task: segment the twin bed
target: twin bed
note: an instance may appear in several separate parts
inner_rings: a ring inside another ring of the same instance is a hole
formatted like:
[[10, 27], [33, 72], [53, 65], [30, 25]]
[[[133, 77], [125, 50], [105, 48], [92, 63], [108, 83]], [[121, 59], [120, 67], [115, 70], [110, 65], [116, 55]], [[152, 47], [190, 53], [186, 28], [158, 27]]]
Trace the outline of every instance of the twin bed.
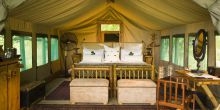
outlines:
[[83, 58], [81, 62], [72, 66], [72, 71], [71, 75], [72, 81], [70, 85], [70, 94], [71, 98], [70, 99], [72, 103], [100, 103], [107, 104], [109, 98], [117, 98], [119, 104], [128, 103], [143, 103], [156, 104], [156, 84], [153, 82], [154, 78], [154, 65], [146, 64], [148, 63], [143, 62], [143, 43], [83, 43]]

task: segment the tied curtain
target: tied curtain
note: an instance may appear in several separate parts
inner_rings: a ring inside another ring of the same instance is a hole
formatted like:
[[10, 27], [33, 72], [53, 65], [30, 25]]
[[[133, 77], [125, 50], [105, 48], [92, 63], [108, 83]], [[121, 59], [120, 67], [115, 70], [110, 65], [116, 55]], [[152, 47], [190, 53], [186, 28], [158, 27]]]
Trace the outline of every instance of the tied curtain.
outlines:
[[172, 46], [173, 44], [172, 49], [172, 63], [173, 63], [180, 66], [184, 66], [184, 35], [174, 35], [172, 39]]
[[18, 36], [14, 35], [13, 38], [13, 47], [17, 49], [17, 54], [20, 55], [21, 55], [21, 60], [22, 58], [21, 64], [25, 65], [23, 66], [25, 67], [21, 68], [21, 72], [22, 71], [32, 68], [32, 37], [28, 36]]
[[165, 61], [169, 61], [169, 36], [165, 37], [162, 37], [161, 40], [161, 44], [160, 55], [160, 59]]
[[5, 24], [5, 22], [7, 18], [8, 14], [8, 10], [12, 9], [16, 7], [25, 1], [26, 0], [0, 0], [0, 32], [2, 30]]
[[218, 32], [220, 33], [220, 0], [192, 0], [202, 7], [208, 9], [209, 12], [214, 26], [215, 26]]

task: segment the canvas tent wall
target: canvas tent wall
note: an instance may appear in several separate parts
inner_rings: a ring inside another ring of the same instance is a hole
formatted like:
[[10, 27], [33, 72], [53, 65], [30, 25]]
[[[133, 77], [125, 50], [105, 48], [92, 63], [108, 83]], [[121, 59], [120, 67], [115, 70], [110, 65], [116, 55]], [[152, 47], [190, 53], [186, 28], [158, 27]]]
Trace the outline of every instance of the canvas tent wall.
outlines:
[[[27, 31], [32, 32], [33, 42], [33, 54], [36, 54], [36, 43], [34, 43], [34, 39], [36, 39], [36, 33], [57, 34], [60, 36], [63, 32], [74, 32], [78, 36], [79, 42], [97, 42], [98, 37], [97, 34], [97, 22], [102, 21], [108, 20], [109, 21], [114, 20], [118, 20], [123, 22], [123, 42], [139, 42], [143, 40], [148, 45], [151, 41], [151, 37], [152, 33], [155, 33], [157, 37], [157, 42], [159, 45], [160, 39], [160, 34], [169, 33], [170, 36], [173, 33], [184, 33], [193, 32], [200, 28], [205, 28], [208, 21], [208, 25], [212, 25], [208, 10], [201, 7], [191, 0], [165, 0], [114, 0], [114, 2], [105, 2], [109, 0], [105, 0], [36, 0], [25, 0], [27, 1], [20, 0], [22, 4], [15, 8], [9, 10], [8, 17], [5, 28], [6, 30], [6, 43], [6, 47], [11, 47], [11, 37], [10, 30]], [[50, 71], [50, 65], [44, 66], [39, 68], [35, 65], [33, 65], [33, 69], [26, 73], [32, 73], [36, 76], [42, 77], [39, 79], [43, 79], [51, 75], [45, 73]], [[156, 48], [156, 64], [160, 63], [159, 62], [159, 48]], [[31, 80], [37, 79], [30, 74], [26, 74], [25, 78], [28, 77], [32, 77]], [[33, 56], [33, 62], [36, 62], [36, 56]], [[1, 15], [5, 17], [5, 12]], [[211, 66], [213, 61], [212, 60], [210, 64]], [[204, 23], [205, 25], [199, 25]], [[52, 68], [53, 71], [56, 68]], [[8, 0], [2, 0], [5, 1], [10, 1]], [[56, 63], [57, 65], [60, 63]]]

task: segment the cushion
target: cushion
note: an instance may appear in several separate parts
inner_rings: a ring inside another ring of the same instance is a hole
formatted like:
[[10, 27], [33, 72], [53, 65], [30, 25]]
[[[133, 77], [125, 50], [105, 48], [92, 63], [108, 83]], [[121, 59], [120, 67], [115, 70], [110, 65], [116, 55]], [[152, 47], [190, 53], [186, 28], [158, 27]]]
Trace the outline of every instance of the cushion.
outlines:
[[147, 88], [152, 87], [156, 87], [156, 83], [149, 79], [120, 79], [119, 81], [118, 79], [117, 85], [118, 83], [118, 87], [128, 87], [126, 88], [133, 87], [146, 87]]
[[104, 50], [102, 49], [93, 49], [83, 48], [83, 55], [103, 55], [104, 54]]
[[139, 55], [133, 56], [125, 55], [127, 56], [122, 56], [121, 59], [121, 61], [126, 62], [143, 62], [143, 55]]
[[112, 48], [105, 45], [104, 46], [105, 52], [105, 56], [104, 61], [107, 62], [116, 62], [120, 61], [119, 57], [120, 47], [118, 47]]
[[103, 56], [101, 55], [84, 55], [83, 58], [82, 62], [85, 63], [101, 63], [103, 59]]
[[70, 87], [108, 87], [109, 85], [109, 81], [106, 79], [73, 79], [70, 84]]
[[122, 49], [121, 50], [121, 61], [126, 62], [143, 62], [142, 46], [143, 45], [138, 45], [130, 48]]
[[131, 49], [121, 49], [121, 53], [122, 55], [126, 55], [133, 56], [142, 55], [142, 50], [137, 50], [139, 49], [135, 50], [137, 49], [131, 50], [133, 49], [129, 50]]
[[104, 50], [102, 49], [90, 49], [84, 48], [83, 51], [83, 57], [82, 62], [94, 63], [98, 63], [102, 62], [104, 54]]

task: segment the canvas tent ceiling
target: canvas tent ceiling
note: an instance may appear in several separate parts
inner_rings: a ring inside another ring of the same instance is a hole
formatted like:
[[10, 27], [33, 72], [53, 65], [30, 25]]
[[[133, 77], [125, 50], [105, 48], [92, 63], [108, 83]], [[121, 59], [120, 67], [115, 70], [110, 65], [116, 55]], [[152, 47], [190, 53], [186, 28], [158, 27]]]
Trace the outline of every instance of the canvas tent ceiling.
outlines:
[[114, 19], [116, 17], [111, 14], [106, 15], [106, 13], [111, 12], [115, 14], [119, 18], [123, 17], [124, 18], [138, 26], [152, 30], [159, 30], [179, 25], [186, 24], [208, 20], [210, 19], [209, 14], [207, 10], [201, 7], [191, 0], [117, 0], [113, 3], [107, 3], [106, 0], [27, 0], [16, 8], [10, 11], [10, 17], [24, 20], [39, 24], [44, 24], [62, 30], [68, 30], [70, 31], [75, 29], [74, 26], [78, 28], [83, 27], [90, 26], [94, 28], [94, 21], [98, 20], [98, 18], [105, 16], [104, 18], [112, 19], [107, 17], [112, 15]]

